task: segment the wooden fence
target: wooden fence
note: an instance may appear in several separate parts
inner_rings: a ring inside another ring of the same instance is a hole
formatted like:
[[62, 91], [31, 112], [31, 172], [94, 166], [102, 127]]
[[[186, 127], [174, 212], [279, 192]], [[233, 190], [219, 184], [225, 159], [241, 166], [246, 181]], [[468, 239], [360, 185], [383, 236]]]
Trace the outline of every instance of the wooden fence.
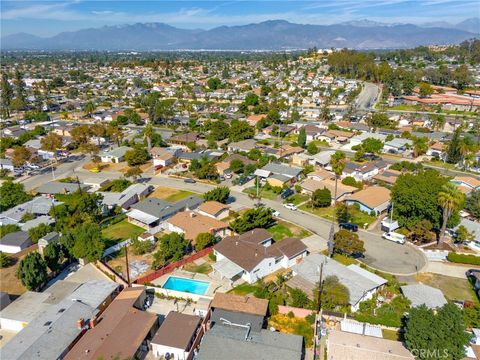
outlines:
[[175, 269], [200, 258], [206, 255], [211, 253], [213, 251], [213, 247], [208, 247], [190, 256], [177, 261], [159, 269], [152, 273], [146, 275], [135, 280], [135, 284], [144, 284], [152, 281], [166, 274], [171, 272]]

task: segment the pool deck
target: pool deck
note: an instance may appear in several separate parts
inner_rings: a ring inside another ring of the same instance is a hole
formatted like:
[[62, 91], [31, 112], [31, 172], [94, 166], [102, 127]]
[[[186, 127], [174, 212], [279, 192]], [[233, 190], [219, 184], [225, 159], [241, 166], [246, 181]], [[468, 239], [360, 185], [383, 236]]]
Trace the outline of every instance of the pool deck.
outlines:
[[227, 279], [222, 280], [216, 279], [210, 275], [214, 273], [207, 274], [195, 273], [177, 269], [172, 272], [164, 275], [156, 279], [152, 282], [154, 285], [163, 287], [167, 280], [171, 277], [176, 277], [195, 280], [207, 282], [210, 283], [204, 295], [202, 296], [209, 297], [213, 297], [216, 292], [223, 293], [229, 291], [232, 287]]

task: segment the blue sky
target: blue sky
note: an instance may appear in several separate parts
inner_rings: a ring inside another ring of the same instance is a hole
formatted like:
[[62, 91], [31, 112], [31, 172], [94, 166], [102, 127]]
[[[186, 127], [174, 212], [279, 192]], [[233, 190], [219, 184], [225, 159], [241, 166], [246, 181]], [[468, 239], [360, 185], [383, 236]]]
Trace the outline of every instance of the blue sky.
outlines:
[[206, 29], [223, 25], [239, 25], [274, 19], [284, 19], [292, 22], [314, 24], [327, 24], [364, 19], [390, 23], [420, 23], [442, 21], [455, 23], [480, 14], [480, 2], [476, 0], [332, 0], [310, 1], [167, 1], [160, 0], [138, 1], [113, 0], [105, 1], [88, 0], [46, 1], [0, 0], [1, 36], [19, 32], [25, 32], [41, 36], [50, 36], [63, 31], [71, 31], [84, 28], [111, 25], [129, 24], [139, 22], [163, 22], [180, 28], [201, 28]]

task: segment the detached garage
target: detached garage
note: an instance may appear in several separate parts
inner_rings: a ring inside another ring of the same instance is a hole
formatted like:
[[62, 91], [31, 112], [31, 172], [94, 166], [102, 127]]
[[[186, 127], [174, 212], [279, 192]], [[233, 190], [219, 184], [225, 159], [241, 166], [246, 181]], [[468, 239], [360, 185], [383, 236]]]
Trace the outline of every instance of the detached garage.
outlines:
[[14, 254], [19, 252], [33, 244], [32, 243], [30, 237], [28, 233], [23, 231], [16, 231], [18, 232], [13, 232], [5, 235], [4, 237], [0, 239], [0, 251], [5, 253]]

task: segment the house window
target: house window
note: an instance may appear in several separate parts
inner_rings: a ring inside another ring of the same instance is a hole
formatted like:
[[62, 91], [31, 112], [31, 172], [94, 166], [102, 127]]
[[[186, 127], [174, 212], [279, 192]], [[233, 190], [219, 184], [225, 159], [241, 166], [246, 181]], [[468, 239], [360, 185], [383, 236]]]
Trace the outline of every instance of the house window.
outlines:
[[275, 261], [275, 264], [279, 264], [277, 263], [281, 262], [281, 258], [277, 258]]
[[252, 272], [255, 273], [256, 273], [260, 270], [258, 269], [257, 269]]

